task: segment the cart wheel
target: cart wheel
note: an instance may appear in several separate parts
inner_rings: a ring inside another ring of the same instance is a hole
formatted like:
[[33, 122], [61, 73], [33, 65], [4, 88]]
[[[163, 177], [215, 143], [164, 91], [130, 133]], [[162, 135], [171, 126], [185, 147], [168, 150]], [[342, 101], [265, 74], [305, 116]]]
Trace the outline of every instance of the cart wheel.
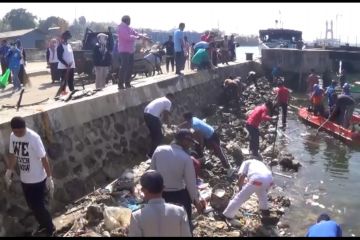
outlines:
[[131, 78], [134, 79], [135, 78], [137, 74], [135, 73], [131, 75]]

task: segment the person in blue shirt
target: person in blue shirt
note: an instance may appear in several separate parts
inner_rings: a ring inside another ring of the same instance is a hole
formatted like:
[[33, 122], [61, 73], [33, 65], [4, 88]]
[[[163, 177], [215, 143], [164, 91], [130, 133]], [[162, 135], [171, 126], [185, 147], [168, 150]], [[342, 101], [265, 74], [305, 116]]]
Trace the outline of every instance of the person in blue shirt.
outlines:
[[196, 117], [194, 117], [192, 112], [187, 112], [183, 114], [183, 118], [186, 119], [184, 123], [180, 124], [181, 128], [190, 128], [194, 129], [194, 133], [199, 141], [200, 146], [199, 157], [203, 159], [203, 152], [204, 144], [208, 148], [213, 150], [214, 154], [221, 160], [222, 165], [226, 168], [230, 167], [229, 163], [222, 150], [220, 145], [220, 141], [219, 137], [215, 131], [213, 127]]
[[328, 86], [325, 92], [325, 93], [328, 98], [328, 100], [329, 112], [332, 113], [334, 105], [335, 105], [335, 101], [333, 95], [335, 92], [335, 88], [337, 84], [338, 83], [334, 80], [332, 80], [332, 82], [330, 86]]
[[19, 78], [20, 65], [21, 57], [21, 53], [19, 49], [17, 48], [15, 43], [12, 43], [10, 48], [7, 53], [6, 58], [8, 64], [8, 68], [9, 68], [12, 74], [13, 78], [13, 82], [14, 88], [13, 92], [22, 90], [21, 89], [21, 84]]
[[176, 74], [180, 75], [181, 74], [181, 70], [184, 70], [185, 61], [184, 48], [184, 43], [185, 45], [183, 31], [184, 31], [185, 25], [184, 23], [180, 23], [179, 25], [179, 29], [177, 29], [174, 33], [174, 42], [175, 58], [176, 70]]
[[[6, 56], [10, 48], [8, 44], [6, 39], [5, 39], [1, 41], [0, 52], [0, 58], [2, 74], [3, 75], [6, 71], [8, 67], [8, 64], [6, 60]], [[11, 82], [11, 76], [10, 76], [8, 81]]]
[[323, 213], [317, 218], [317, 223], [311, 226], [308, 230], [306, 237], [342, 237], [342, 230], [341, 228], [335, 221], [331, 220], [329, 215], [325, 213]]

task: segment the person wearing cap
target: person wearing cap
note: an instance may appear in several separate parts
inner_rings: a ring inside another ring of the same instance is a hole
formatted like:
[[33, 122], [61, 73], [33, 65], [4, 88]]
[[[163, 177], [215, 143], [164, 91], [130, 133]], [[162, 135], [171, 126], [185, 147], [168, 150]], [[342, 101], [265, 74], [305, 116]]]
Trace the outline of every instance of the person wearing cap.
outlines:
[[150, 133], [151, 143], [150, 153], [149, 151], [148, 156], [150, 159], [157, 146], [161, 145], [163, 138], [162, 127], [162, 123], [160, 117], [163, 114], [163, 119], [165, 123], [170, 124], [169, 120], [171, 107], [175, 97], [170, 93], [163, 97], [159, 98], [152, 101], [145, 107], [144, 112], [144, 119]]
[[58, 40], [55, 38], [54, 38], [50, 40], [49, 46], [46, 51], [46, 58], [47, 64], [50, 69], [51, 76], [52, 82], [53, 84], [55, 81], [59, 81], [60, 78], [58, 68], [58, 63], [59, 61], [57, 55]]
[[166, 203], [162, 196], [162, 194], [164, 187], [164, 183], [163, 178], [160, 173], [152, 170], [149, 170], [142, 175], [140, 179], [141, 190], [144, 195], [143, 199], [146, 203], [144, 207], [133, 212], [132, 212], [130, 221], [128, 237], [192, 237], [189, 226], [189, 220], [184, 208], [170, 203]]
[[146, 39], [150, 39], [139, 33], [132, 28], [130, 26], [131, 19], [128, 15], [124, 15], [121, 20], [121, 25], [120, 23], [117, 29], [118, 39], [118, 49], [120, 60], [119, 78], [118, 85], [118, 89], [131, 88], [130, 82], [134, 64], [135, 40], [141, 38]]
[[351, 88], [349, 83], [344, 83], [342, 89], [343, 94], [350, 96], [351, 96], [350, 89]]
[[71, 46], [68, 42], [68, 41], [72, 36], [70, 32], [66, 31], [62, 34], [61, 39], [62, 41], [57, 48], [57, 56], [59, 61], [58, 64], [58, 68], [60, 72], [61, 79], [60, 88], [58, 92], [58, 95], [61, 91], [66, 92], [66, 85], [68, 85], [68, 87], [71, 92], [74, 91], [74, 77], [75, 63], [73, 50]]
[[[261, 211], [262, 216], [267, 217], [269, 216], [268, 196], [268, 191], [273, 184], [273, 179], [272, 174], [269, 168], [262, 162], [258, 160], [254, 159], [250, 159], [243, 162], [240, 167], [239, 172], [238, 171], [239, 177], [238, 182], [239, 192], [233, 196], [229, 203], [223, 212], [223, 216], [232, 224], [238, 225], [239, 223], [234, 219], [237, 212], [244, 202], [245, 203], [254, 192], [257, 195], [259, 203], [260, 213]], [[245, 184], [245, 178], [247, 178], [247, 182]]]
[[282, 127], [285, 127], [286, 125], [287, 113], [288, 104], [290, 99], [290, 93], [289, 89], [284, 86], [284, 82], [281, 80], [278, 81], [278, 86], [275, 90], [276, 95], [275, 100], [276, 98], [276, 105], [282, 109]]
[[306, 237], [342, 237], [342, 230], [339, 224], [338, 224], [333, 220], [331, 220], [329, 215], [325, 213], [322, 213], [318, 218], [316, 224], [310, 226], [306, 234]]
[[20, 64], [21, 58], [21, 53], [19, 49], [17, 47], [15, 43], [11, 43], [10, 45], [10, 49], [8, 51], [6, 56], [6, 60], [8, 64], [8, 68], [10, 69], [12, 77], [14, 89], [13, 88], [13, 93], [21, 90], [21, 83], [19, 79]]
[[204, 146], [205, 146], [213, 151], [215, 155], [219, 158], [224, 168], [230, 168], [228, 160], [225, 156], [220, 145], [220, 139], [218, 135], [215, 131], [213, 127], [208, 124], [200, 119], [194, 116], [192, 112], [187, 112], [183, 114], [185, 122], [179, 125], [180, 128], [185, 128], [190, 129], [190, 128], [194, 130], [194, 135], [200, 144], [199, 158], [204, 158], [203, 152]]
[[249, 133], [250, 141], [249, 148], [252, 153], [253, 156], [260, 157], [258, 150], [259, 150], [259, 135], [260, 137], [259, 128], [260, 122], [272, 120], [277, 120], [277, 116], [270, 117], [268, 114], [273, 108], [273, 104], [269, 99], [265, 104], [255, 107], [248, 117], [246, 123], [246, 128]]
[[204, 208], [203, 202], [199, 199], [199, 192], [197, 188], [196, 181], [195, 171], [192, 159], [187, 152], [194, 142], [191, 131], [188, 129], [180, 129], [175, 135], [175, 141], [169, 145], [158, 146], [153, 154], [150, 168], [159, 172], [162, 176], [164, 180], [164, 190], [162, 195], [166, 202], [169, 202], [182, 205], [186, 211], [188, 216], [191, 232], [192, 230], [192, 209], [191, 204], [193, 203], [199, 212], [202, 212]]
[[331, 113], [330, 119], [335, 120], [338, 124], [343, 126], [344, 128], [348, 128], [350, 127], [350, 123], [355, 107], [355, 102], [353, 98], [343, 92], [343, 94], [339, 95], [338, 97], [336, 93], [332, 94], [335, 102], [334, 109]]
[[325, 95], [327, 95], [328, 100], [329, 112], [332, 113], [333, 111], [333, 110], [335, 103], [334, 95], [332, 94], [336, 93], [335, 90], [337, 83], [335, 80], [332, 80], [331, 85], [326, 88]]
[[313, 89], [313, 91], [310, 98], [311, 104], [312, 104], [313, 112], [314, 115], [317, 116], [320, 114], [320, 116], [324, 116], [324, 107], [323, 103], [324, 91], [318, 84], [314, 84]]
[[93, 61], [95, 68], [95, 73], [96, 77], [95, 82], [95, 88], [98, 89], [102, 89], [105, 87], [106, 79], [109, 73], [111, 62], [112, 64], [112, 58], [111, 54], [112, 50], [108, 40], [109, 36], [108, 35], [103, 33], [99, 33], [97, 36], [97, 42], [93, 50]]
[[212, 64], [210, 56], [211, 48], [211, 44], [210, 44], [206, 47], [198, 49], [192, 58], [191, 61], [193, 65], [193, 66], [197, 68], [197, 70], [207, 69], [211, 69], [215, 67]]
[[53, 235], [55, 228], [50, 214], [45, 205], [46, 188], [49, 192], [50, 198], [53, 198], [54, 186], [51, 170], [44, 146], [40, 137], [36, 132], [26, 127], [26, 124], [23, 118], [19, 117], [13, 117], [10, 123], [12, 131], [10, 137], [9, 154], [10, 152], [9, 160], [5, 176], [5, 182], [8, 189], [12, 182], [12, 177], [15, 172], [16, 163], [18, 164], [20, 172], [20, 180], [24, 195], [28, 206], [32, 211], [39, 225], [37, 233], [45, 233], [49, 236]]

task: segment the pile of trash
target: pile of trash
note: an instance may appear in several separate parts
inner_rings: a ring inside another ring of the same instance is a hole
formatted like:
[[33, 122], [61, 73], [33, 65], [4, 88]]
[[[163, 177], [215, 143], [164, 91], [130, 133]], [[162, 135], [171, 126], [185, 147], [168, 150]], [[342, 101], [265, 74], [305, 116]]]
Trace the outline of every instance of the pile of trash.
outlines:
[[[219, 159], [206, 150], [204, 159], [197, 183], [201, 198], [206, 200], [207, 206], [203, 214], [198, 214], [194, 206], [193, 213], [194, 237], [204, 237], [208, 236], [215, 237], [258, 236], [291, 236], [286, 230], [290, 225], [280, 222], [280, 218], [291, 203], [289, 198], [285, 197], [281, 187], [271, 188], [269, 195], [270, 216], [265, 218], [261, 217], [256, 195], [252, 196], [240, 209], [236, 215], [236, 219], [240, 221], [241, 225], [237, 227], [228, 225], [220, 216], [233, 195], [238, 192], [236, 171], [244, 160], [252, 158], [248, 150], [248, 135], [245, 129], [246, 114], [255, 106], [264, 103], [265, 98], [272, 98], [272, 92], [265, 78], [259, 78], [258, 83], [258, 90], [252, 84], [243, 93], [243, 99], [238, 107], [224, 107], [214, 105], [210, 106], [215, 110], [213, 115], [204, 119], [215, 128], [220, 137], [223, 150], [231, 165], [235, 170], [230, 175], [228, 170], [224, 169]], [[118, 179], [103, 188], [99, 189], [77, 201], [67, 208], [66, 212], [54, 220], [57, 227], [58, 236], [97, 236], [105, 237], [126, 236], [130, 218], [131, 212], [141, 207], [143, 203], [138, 179], [150, 166], [150, 159], [126, 172]], [[293, 163], [294, 161], [291, 155], [273, 148], [275, 139], [276, 127], [273, 123], [268, 122], [260, 126], [261, 138], [260, 151], [263, 156], [263, 161], [270, 165], [282, 164], [287, 161]], [[177, 126], [165, 127], [165, 138], [170, 140]]]

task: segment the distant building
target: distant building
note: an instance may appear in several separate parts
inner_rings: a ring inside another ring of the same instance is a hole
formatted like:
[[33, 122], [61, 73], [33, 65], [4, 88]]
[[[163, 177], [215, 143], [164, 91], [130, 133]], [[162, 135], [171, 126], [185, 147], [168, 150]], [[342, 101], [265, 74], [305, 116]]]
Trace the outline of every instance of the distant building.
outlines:
[[40, 30], [36, 28], [31, 28], [33, 29], [16, 30], [18, 31], [1, 32], [0, 35], [0, 41], [6, 39], [10, 42], [14, 42], [16, 39], [20, 39], [24, 48], [31, 48], [44, 49], [46, 46], [46, 34]]

